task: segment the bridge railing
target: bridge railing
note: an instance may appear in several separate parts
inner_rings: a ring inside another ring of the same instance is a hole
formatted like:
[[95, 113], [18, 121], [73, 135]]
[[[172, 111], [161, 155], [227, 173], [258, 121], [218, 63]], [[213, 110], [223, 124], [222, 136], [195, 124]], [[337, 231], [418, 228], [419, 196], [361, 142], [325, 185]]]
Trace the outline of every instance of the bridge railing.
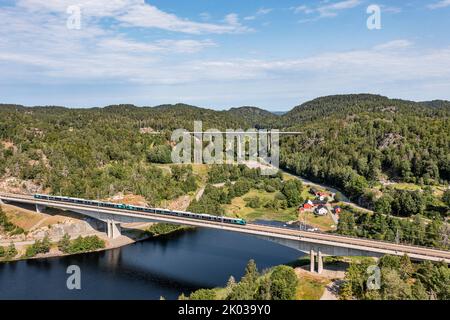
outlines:
[[[378, 239], [374, 239], [356, 236], [344, 235], [336, 233], [320, 231], [297, 230], [302, 232], [314, 234], [331, 235], [335, 236], [346, 239], [344, 238], [355, 240], [362, 240], [373, 241], [373, 242], [397, 245], [405, 246], [420, 249], [424, 249], [440, 251], [446, 251], [450, 253], [450, 250], [444, 248], [440, 248], [428, 246], [419, 245], [407, 243], [399, 243], [391, 241]], [[285, 226], [274, 226], [254, 223], [252, 223], [256, 225], [267, 226], [274, 228], [278, 228], [288, 230], [296, 230], [296, 228], [289, 227]], [[370, 247], [374, 247], [375, 246], [366, 245]]]
[[[425, 249], [429, 250], [442, 251], [450, 252], [448, 249], [443, 248], [439, 248], [427, 246], [404, 243], [398, 243], [390, 241], [385, 240], [365, 238], [356, 236], [344, 235], [334, 233], [319, 231], [310, 231], [298, 230], [307, 233], [313, 234], [332, 235], [345, 239], [345, 238], [353, 240], [362, 240], [371, 241], [379, 243], [383, 243], [387, 244], [405, 246], [420, 249]], [[164, 215], [155, 213], [154, 214], [150, 214], [143, 212], [138, 212], [126, 209], [114, 208], [101, 208], [116, 211], [125, 211], [132, 214], [147, 215]], [[296, 230], [295, 228], [284, 226], [276, 226], [260, 224], [256, 223], [251, 223], [254, 225], [269, 227], [276, 229], [292, 230]], [[16, 195], [0, 193], [0, 197], [13, 197]], [[51, 203], [52, 201], [47, 200], [43, 199], [36, 199], [32, 198], [32, 200], [37, 200]], [[76, 205], [87, 207], [91, 207], [93, 206], [83, 205], [84, 204], [70, 203]], [[365, 246], [373, 248], [377, 248], [379, 247], [368, 245], [370, 244], [364, 244]], [[22, 196], [26, 196], [33, 197], [32, 195], [27, 195], [23, 194]], [[167, 210], [176, 213], [180, 211]], [[205, 221], [207, 220], [194, 219], [192, 220]], [[423, 254], [423, 255], [432, 256], [432, 255]], [[148, 209], [154, 209], [153, 207]]]

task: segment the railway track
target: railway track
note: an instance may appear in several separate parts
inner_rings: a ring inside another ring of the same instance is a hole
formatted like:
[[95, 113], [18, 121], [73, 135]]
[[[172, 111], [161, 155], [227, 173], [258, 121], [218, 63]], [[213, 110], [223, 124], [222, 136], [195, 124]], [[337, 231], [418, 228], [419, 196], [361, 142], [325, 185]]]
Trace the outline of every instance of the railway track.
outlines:
[[363, 247], [381, 250], [388, 250], [393, 252], [420, 255], [450, 261], [450, 251], [436, 249], [432, 248], [409, 245], [399, 244], [383, 241], [374, 240], [317, 232], [313, 232], [297, 230], [290, 228], [285, 228], [248, 223], [244, 226], [189, 218], [172, 215], [165, 215], [153, 213], [138, 212], [125, 209], [105, 208], [81, 204], [63, 203], [55, 201], [36, 199], [32, 196], [11, 194], [0, 194], [0, 198], [8, 201], [29, 203], [32, 204], [46, 204], [50, 206], [65, 207], [69, 210], [73, 208], [93, 210], [94, 208], [110, 214], [134, 216], [139, 217], [144, 216], [156, 220], [160, 219], [163, 220], [168, 218], [181, 224], [189, 224], [204, 227], [227, 227], [228, 230], [246, 233], [246, 231], [251, 231], [264, 233], [270, 235], [275, 235], [295, 237], [301, 240], [305, 240], [322, 241], [336, 246], [345, 245]]

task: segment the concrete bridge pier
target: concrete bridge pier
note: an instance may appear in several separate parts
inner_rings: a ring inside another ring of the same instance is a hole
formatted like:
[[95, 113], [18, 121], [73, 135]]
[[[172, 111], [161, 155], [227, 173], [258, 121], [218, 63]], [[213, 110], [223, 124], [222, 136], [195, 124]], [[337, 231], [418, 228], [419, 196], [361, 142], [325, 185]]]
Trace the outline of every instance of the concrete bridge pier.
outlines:
[[108, 220], [106, 221], [107, 225], [107, 236], [112, 239], [113, 239], [117, 238], [121, 236], [121, 229], [120, 224], [116, 222], [113, 220]]
[[321, 274], [323, 271], [323, 257], [321, 251], [319, 250], [317, 255], [318, 265], [318, 274]]
[[315, 270], [315, 253], [313, 249], [311, 249], [310, 252], [310, 272], [314, 272]]
[[42, 213], [46, 208], [46, 207], [42, 205], [37, 204], [35, 205], [36, 207], [36, 212], [38, 213]]
[[319, 249], [316, 256], [316, 252], [312, 249], [310, 251], [310, 272], [315, 272], [315, 261], [317, 256], [317, 272], [319, 274], [321, 274], [323, 271], [323, 256], [321, 251]]

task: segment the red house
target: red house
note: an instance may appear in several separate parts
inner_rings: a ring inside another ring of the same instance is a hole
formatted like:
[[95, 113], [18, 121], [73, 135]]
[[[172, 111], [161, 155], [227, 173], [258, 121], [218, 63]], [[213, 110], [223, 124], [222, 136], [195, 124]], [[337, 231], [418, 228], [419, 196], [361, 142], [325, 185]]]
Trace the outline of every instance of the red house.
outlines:
[[306, 209], [312, 209], [314, 206], [313, 202], [312, 202], [310, 200], [306, 201], [303, 205], [303, 208]]

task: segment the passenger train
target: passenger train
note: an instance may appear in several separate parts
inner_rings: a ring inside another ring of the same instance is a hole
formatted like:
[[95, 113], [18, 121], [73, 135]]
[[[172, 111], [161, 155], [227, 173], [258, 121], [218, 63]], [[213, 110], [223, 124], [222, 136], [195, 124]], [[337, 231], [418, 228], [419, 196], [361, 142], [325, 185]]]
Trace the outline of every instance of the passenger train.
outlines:
[[177, 216], [195, 219], [219, 222], [231, 224], [246, 225], [246, 221], [242, 219], [211, 215], [207, 214], [199, 214], [188, 212], [169, 210], [165, 209], [151, 208], [122, 204], [113, 203], [109, 202], [105, 202], [68, 197], [47, 195], [38, 194], [34, 194], [34, 198], [43, 200], [56, 201], [79, 204], [103, 208], [110, 208], [134, 211], [154, 214], [158, 214], [172, 216]]

